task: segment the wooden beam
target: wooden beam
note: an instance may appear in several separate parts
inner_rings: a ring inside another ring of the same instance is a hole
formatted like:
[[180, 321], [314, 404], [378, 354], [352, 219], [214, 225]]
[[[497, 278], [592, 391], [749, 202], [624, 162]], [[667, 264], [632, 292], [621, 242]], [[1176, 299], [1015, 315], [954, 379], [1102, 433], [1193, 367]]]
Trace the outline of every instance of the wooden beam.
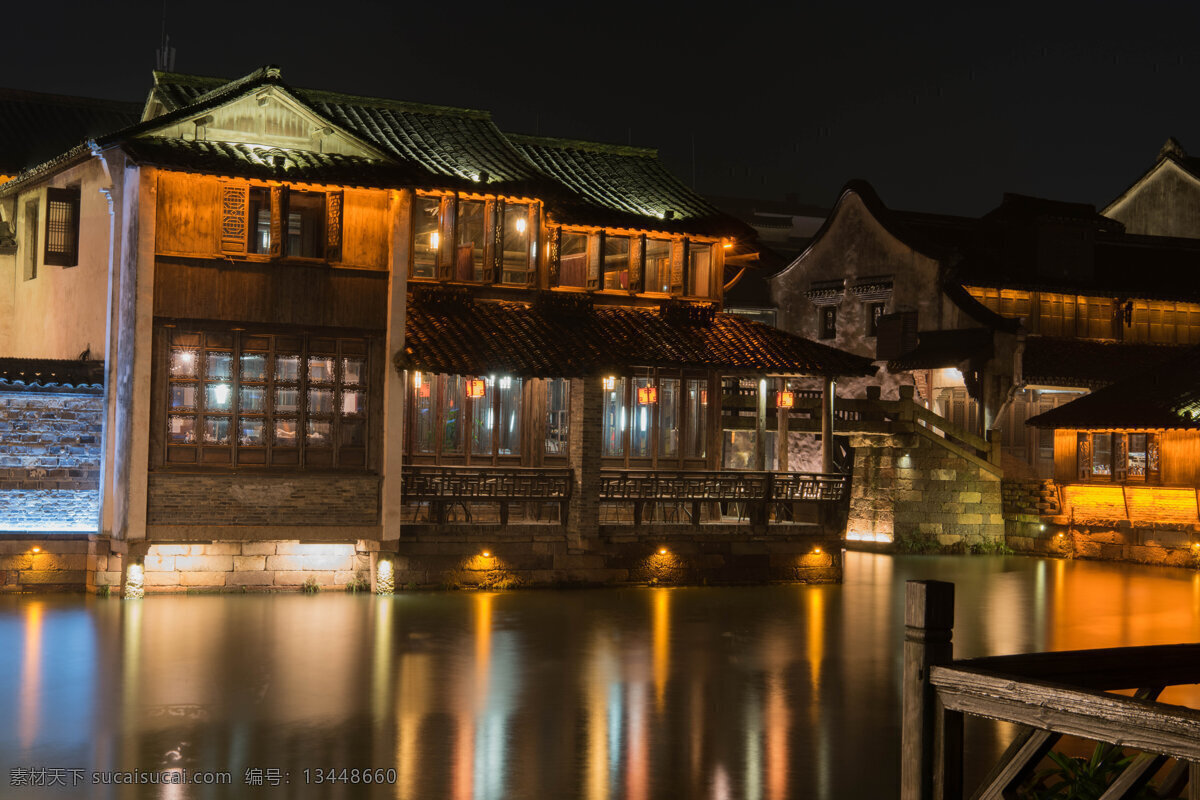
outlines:
[[1106, 791], [1102, 794], [1099, 800], [1123, 800], [1134, 797], [1150, 780], [1167, 760], [1167, 756], [1145, 753], [1139, 753], [1133, 760], [1110, 785]]
[[1131, 689], [1146, 685], [1174, 685], [1200, 682], [1200, 644], [1179, 644], [1038, 653], [989, 657], [956, 661], [952, 666], [1045, 681], [1067, 683], [1077, 688], [1104, 690]]
[[1027, 727], [1023, 727], [1015, 738], [972, 796], [971, 800], [1008, 800], [1010, 790], [1028, 777], [1061, 737], [1061, 734]]

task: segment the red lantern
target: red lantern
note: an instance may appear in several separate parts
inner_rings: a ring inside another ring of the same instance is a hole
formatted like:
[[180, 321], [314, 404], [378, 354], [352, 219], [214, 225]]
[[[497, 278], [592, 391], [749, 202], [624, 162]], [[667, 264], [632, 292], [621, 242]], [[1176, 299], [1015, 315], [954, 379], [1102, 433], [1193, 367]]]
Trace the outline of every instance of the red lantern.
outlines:
[[479, 399], [484, 397], [486, 389], [485, 381], [482, 379], [469, 379], [467, 382], [467, 397], [474, 399]]
[[783, 409], [789, 409], [794, 407], [795, 399], [794, 391], [780, 391], [777, 395], [777, 407]]
[[421, 398], [429, 398], [431, 395], [431, 391], [430, 386], [426, 384], [423, 384], [418, 387], [418, 396]]
[[654, 387], [640, 387], [638, 390], [638, 402], [643, 405], [656, 403], [657, 399], [657, 389]]
[[700, 402], [702, 406], [707, 406], [707, 392], [706, 388], [701, 390]]

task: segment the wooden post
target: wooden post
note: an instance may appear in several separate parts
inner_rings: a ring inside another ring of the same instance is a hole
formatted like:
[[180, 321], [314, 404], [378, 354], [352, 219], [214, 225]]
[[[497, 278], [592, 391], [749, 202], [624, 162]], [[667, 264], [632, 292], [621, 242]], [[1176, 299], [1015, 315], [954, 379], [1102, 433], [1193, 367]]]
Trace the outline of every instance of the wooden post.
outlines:
[[[931, 800], [934, 796], [934, 768], [950, 758], [954, 750], [953, 742], [946, 742], [946, 732], [953, 736], [955, 723], [948, 720], [952, 729], [947, 731], [938, 719], [943, 712], [935, 706], [935, 694], [929, 680], [929, 671], [932, 666], [948, 663], [952, 660], [952, 639], [954, 596], [954, 584], [940, 581], [908, 581], [906, 585], [904, 661], [902, 696], [902, 753], [901, 800]], [[935, 741], [935, 730], [943, 727], [944, 734]], [[935, 747], [940, 746], [942, 757], [935, 759]], [[956, 739], [961, 749], [961, 735]], [[956, 725], [961, 732], [961, 720]]]
[[997, 465], [1001, 464], [1002, 450], [1002, 438], [1000, 429], [994, 428], [986, 432], [986, 436], [989, 446], [987, 457], [990, 464]]
[[835, 396], [835, 386], [833, 378], [825, 375], [823, 382], [821, 412], [822, 460], [822, 473], [833, 473], [833, 420]]
[[[780, 406], [778, 401], [776, 405], [777, 427], [777, 471], [784, 472], [790, 471], [789, 444], [789, 409]], [[788, 383], [786, 378], [779, 378], [778, 383], [778, 389], [780, 393], [787, 391]]]
[[756, 431], [754, 457], [754, 469], [758, 471], [766, 471], [766, 419], [767, 397], [767, 382], [766, 378], [759, 378], [756, 396]]

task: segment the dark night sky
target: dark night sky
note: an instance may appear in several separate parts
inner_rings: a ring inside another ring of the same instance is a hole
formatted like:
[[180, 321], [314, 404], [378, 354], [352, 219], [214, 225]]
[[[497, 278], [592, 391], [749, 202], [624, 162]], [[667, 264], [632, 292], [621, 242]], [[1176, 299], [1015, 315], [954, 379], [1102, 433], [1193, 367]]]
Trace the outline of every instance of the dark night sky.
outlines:
[[[167, 2], [167, 27], [177, 51], [177, 71], [236, 77], [266, 63], [278, 64], [291, 85], [490, 110], [504, 130], [655, 146], [680, 178], [693, 179], [700, 192], [776, 198], [794, 192], [803, 201], [829, 206], [845, 180], [868, 178], [891, 207], [980, 215], [998, 203], [1004, 190], [1105, 205], [1148, 167], [1169, 134], [1200, 155], [1200, 47], [1200, 2], [1007, 4], [992, 12], [976, 4], [863, 3], [719, 4], [720, 13], [702, 12], [699, 4], [528, 2], [327, 2]], [[66, 94], [144, 99], [164, 16], [162, 2], [68, 3], [14, 3], [4, 9], [0, 85]]]

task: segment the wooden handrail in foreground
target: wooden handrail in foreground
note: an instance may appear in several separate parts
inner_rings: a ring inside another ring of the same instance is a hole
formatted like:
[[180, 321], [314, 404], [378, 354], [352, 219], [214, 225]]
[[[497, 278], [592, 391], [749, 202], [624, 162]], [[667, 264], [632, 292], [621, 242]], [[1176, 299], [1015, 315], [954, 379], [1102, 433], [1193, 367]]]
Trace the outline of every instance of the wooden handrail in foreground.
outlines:
[[[1020, 725], [1018, 735], [970, 798], [974, 800], [1008, 799], [1064, 734], [1141, 751], [1107, 789], [1101, 800], [1133, 797], [1171, 757], [1178, 761], [1159, 787], [1163, 797], [1176, 797], [1186, 784], [1189, 799], [1200, 800], [1200, 710], [1156, 702], [1164, 686], [1200, 683], [1200, 643], [1014, 655], [952, 661], [953, 584], [911, 581], [906, 585], [906, 625], [903, 687], [902, 800], [958, 800], [963, 797], [963, 722], [966, 714]], [[1133, 698], [1109, 691], [1137, 689]]]

